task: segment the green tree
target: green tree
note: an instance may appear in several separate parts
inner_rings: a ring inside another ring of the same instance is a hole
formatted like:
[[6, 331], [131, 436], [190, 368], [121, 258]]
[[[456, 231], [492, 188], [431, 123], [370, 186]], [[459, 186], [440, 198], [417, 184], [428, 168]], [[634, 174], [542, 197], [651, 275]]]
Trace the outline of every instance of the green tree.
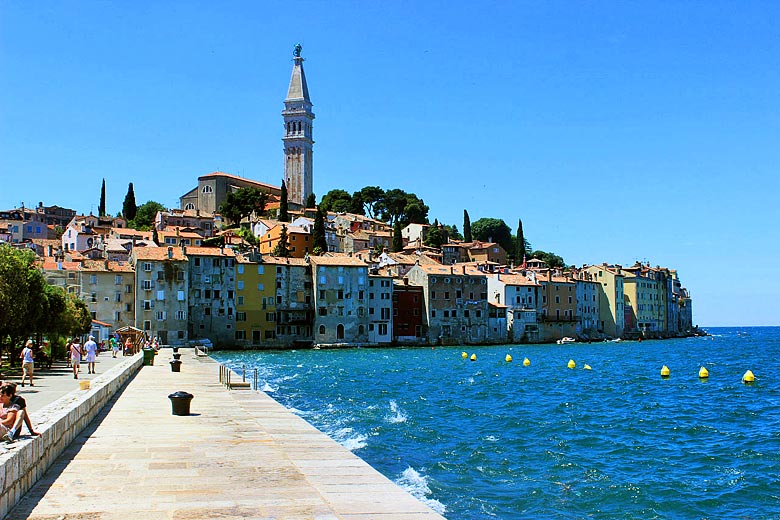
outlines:
[[305, 207], [308, 208], [315, 208], [316, 206], [316, 197], [314, 193], [311, 193], [307, 198], [305, 203]]
[[472, 242], [473, 240], [471, 225], [470, 219], [467, 210], [464, 209], [464, 225], [463, 223], [464, 231], [463, 235], [465, 242]]
[[399, 252], [403, 250], [402, 228], [399, 220], [394, 225], [393, 239], [392, 244], [392, 252]]
[[290, 257], [291, 253], [289, 249], [287, 230], [286, 225], [283, 225], [278, 242], [274, 248], [272, 254], [279, 257]]
[[134, 193], [133, 183], [131, 182], [129, 185], [127, 193], [123, 203], [123, 216], [127, 221], [131, 221], [135, 218], [137, 210], [136, 201]]
[[282, 222], [289, 222], [288, 205], [288, 195], [286, 185], [283, 179], [281, 187], [280, 202], [279, 215], [278, 220]]
[[324, 213], [321, 208], [317, 208], [313, 227], [312, 231], [313, 251], [326, 252], [328, 249], [326, 237], [326, 230], [324, 220]]
[[355, 193], [359, 195], [359, 199], [362, 205], [363, 209], [362, 213], [370, 218], [376, 218], [376, 214], [377, 205], [381, 202], [386, 192], [381, 188], [377, 186], [367, 186]]
[[427, 246], [435, 248], [440, 248], [444, 240], [443, 234], [438, 225], [432, 225], [428, 230], [423, 243]]
[[325, 194], [321, 201], [320, 206], [325, 212], [330, 211], [339, 213], [348, 212], [352, 209], [352, 196], [344, 190], [338, 189], [334, 189]]
[[522, 219], [518, 219], [518, 226], [517, 233], [515, 239], [515, 259], [518, 263], [523, 260], [523, 256], [527, 254], [528, 250], [528, 246], [525, 240], [522, 223]]
[[128, 222], [128, 226], [137, 230], [148, 231], [154, 227], [155, 220], [157, 213], [166, 211], [166, 208], [161, 203], [153, 201], [148, 201], [137, 208], [136, 215], [132, 221]]
[[534, 258], [542, 260], [547, 263], [548, 267], [567, 267], [563, 259], [563, 258], [553, 253], [543, 251], [539, 250], [535, 250], [530, 254], [530, 258]]
[[456, 225], [443, 225], [443, 228], [442, 228], [446, 235], [445, 239], [454, 240], [463, 240], [463, 235], [459, 231]]
[[98, 209], [99, 217], [104, 217], [106, 214], [106, 196], [105, 183], [105, 179], [103, 179], [101, 189], [100, 200]]
[[493, 242], [497, 243], [503, 247], [510, 256], [514, 249], [511, 231], [507, 224], [502, 219], [488, 218], [481, 218], [473, 223], [471, 227], [474, 239], [484, 242]]
[[237, 225], [246, 217], [250, 217], [253, 213], [259, 216], [264, 214], [267, 201], [267, 194], [258, 188], [242, 188], [228, 194], [220, 207], [220, 214], [232, 222]]
[[429, 207], [419, 198], [415, 194], [411, 194], [399, 189], [393, 189], [386, 191], [381, 201], [375, 203], [375, 209], [380, 219], [394, 226], [398, 220], [403, 228], [410, 223], [414, 223], [427, 224]]

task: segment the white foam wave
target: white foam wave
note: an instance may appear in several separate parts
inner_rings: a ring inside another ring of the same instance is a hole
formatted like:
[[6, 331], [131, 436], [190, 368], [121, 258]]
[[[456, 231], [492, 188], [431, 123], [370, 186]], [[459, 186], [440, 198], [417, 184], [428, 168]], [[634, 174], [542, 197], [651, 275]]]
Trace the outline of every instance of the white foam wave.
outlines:
[[391, 400], [389, 401], [391, 415], [386, 417], [386, 419], [389, 423], [394, 424], [402, 423], [407, 421], [407, 416], [399, 408], [395, 400]]
[[445, 513], [446, 509], [444, 505], [437, 500], [427, 497], [431, 494], [431, 490], [428, 484], [429, 478], [421, 474], [411, 467], [408, 467], [395, 482], [404, 489], [416, 498], [441, 515]]
[[359, 434], [352, 437], [348, 438], [340, 444], [348, 450], [353, 452], [367, 446], [367, 438], [364, 434]]
[[267, 382], [265, 382], [261, 389], [263, 392], [270, 393], [274, 393], [279, 390], [278, 389], [278, 385], [277, 387], [273, 387]]

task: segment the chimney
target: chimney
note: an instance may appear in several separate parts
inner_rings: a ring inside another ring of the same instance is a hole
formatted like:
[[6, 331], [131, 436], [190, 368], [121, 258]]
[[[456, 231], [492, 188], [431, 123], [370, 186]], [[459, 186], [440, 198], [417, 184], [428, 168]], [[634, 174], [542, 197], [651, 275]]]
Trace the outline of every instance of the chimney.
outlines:
[[451, 266], [451, 274], [454, 274], [454, 266]]
[[169, 259], [172, 259], [173, 257], [173, 249], [172, 247], [168, 247], [167, 250], [167, 255]]

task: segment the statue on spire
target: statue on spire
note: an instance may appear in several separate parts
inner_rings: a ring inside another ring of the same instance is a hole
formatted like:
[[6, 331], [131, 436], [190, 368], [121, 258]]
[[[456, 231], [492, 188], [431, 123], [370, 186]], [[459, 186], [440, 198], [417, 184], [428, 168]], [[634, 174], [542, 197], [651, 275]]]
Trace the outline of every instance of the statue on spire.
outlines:
[[302, 47], [300, 43], [297, 43], [294, 48], [294, 56], [295, 58], [299, 58], [301, 57], [301, 53]]

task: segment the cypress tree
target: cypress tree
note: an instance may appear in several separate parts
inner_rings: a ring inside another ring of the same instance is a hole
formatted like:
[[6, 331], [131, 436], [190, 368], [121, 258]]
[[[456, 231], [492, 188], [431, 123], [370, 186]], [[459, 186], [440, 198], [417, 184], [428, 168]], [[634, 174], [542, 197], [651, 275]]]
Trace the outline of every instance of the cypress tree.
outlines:
[[104, 217], [106, 214], [106, 200], [105, 183], [105, 179], [103, 179], [102, 182], [100, 200], [98, 209], [99, 217]]
[[287, 197], [288, 197], [286, 185], [283, 179], [281, 187], [279, 215], [278, 220], [282, 222], [289, 222], [288, 206], [288, 202]]
[[131, 221], [135, 218], [137, 211], [137, 207], [134, 194], [133, 183], [129, 183], [128, 191], [124, 200], [123, 207], [123, 216], [127, 221]]
[[472, 236], [470, 219], [467, 210], [464, 209], [464, 222], [463, 226], [464, 230], [464, 242], [472, 242], [473, 240]]
[[290, 252], [288, 242], [287, 229], [286, 225], [283, 225], [282, 230], [280, 234], [279, 241], [275, 247], [272, 253], [274, 256], [283, 257], [290, 257]]
[[316, 206], [316, 197], [314, 193], [311, 193], [307, 198], [305, 203], [305, 207], [308, 208], [315, 208]]
[[518, 263], [522, 261], [526, 251], [524, 235], [523, 231], [522, 220], [518, 218], [518, 226], [516, 239], [515, 254], [515, 258]]
[[317, 250], [319, 247], [319, 251], [323, 253], [328, 251], [328, 247], [327, 245], [323, 211], [319, 208], [317, 208], [312, 232], [313, 250]]
[[394, 225], [394, 229], [392, 245], [392, 252], [398, 252], [402, 251], [403, 247], [402, 233], [400, 221], [396, 221]]

